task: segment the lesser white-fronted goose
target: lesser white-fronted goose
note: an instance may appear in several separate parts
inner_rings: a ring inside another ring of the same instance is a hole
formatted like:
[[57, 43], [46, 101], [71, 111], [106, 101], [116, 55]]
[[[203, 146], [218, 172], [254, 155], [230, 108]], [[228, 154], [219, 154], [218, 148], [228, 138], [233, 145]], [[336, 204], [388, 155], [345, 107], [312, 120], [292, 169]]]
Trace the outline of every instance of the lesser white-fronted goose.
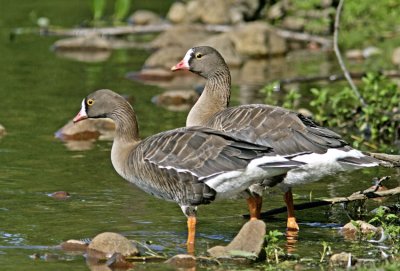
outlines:
[[[311, 120], [300, 114], [275, 106], [256, 104], [238, 106], [228, 108], [231, 91], [231, 78], [229, 69], [220, 53], [211, 47], [205, 46], [190, 48], [183, 59], [170, 70], [174, 71], [186, 69], [207, 79], [205, 87], [199, 99], [188, 114], [186, 126], [198, 125], [213, 128], [224, 132], [230, 135], [261, 145], [271, 146], [280, 155], [295, 155], [302, 153], [293, 159], [307, 164], [302, 167], [289, 171], [282, 182], [278, 181], [279, 185], [285, 192], [284, 198], [288, 212], [287, 225], [289, 229], [299, 230], [294, 214], [293, 199], [291, 190], [292, 186], [306, 183], [318, 180], [325, 176], [341, 171], [377, 166], [380, 161], [365, 155], [359, 151], [352, 148], [336, 133], [326, 128], [319, 126]], [[258, 205], [261, 209], [261, 200], [259, 195], [253, 193], [255, 198], [259, 203]]]
[[[219, 131], [203, 127], [197, 127], [181, 128], [160, 133], [142, 140], [139, 137], [139, 131], [135, 113], [132, 107], [124, 98], [112, 91], [103, 89], [91, 93], [82, 101], [81, 110], [74, 119], [74, 123], [87, 118], [110, 118], [115, 121], [116, 131], [111, 152], [111, 161], [117, 173], [146, 192], [159, 198], [178, 203], [188, 219], [188, 251], [193, 254], [194, 250], [196, 215], [197, 205], [208, 204], [217, 199], [229, 198], [243, 192], [251, 185], [265, 179], [285, 173], [289, 170], [304, 164], [276, 154], [271, 147], [257, 145], [234, 138]], [[254, 214], [254, 209], [249, 211]]]

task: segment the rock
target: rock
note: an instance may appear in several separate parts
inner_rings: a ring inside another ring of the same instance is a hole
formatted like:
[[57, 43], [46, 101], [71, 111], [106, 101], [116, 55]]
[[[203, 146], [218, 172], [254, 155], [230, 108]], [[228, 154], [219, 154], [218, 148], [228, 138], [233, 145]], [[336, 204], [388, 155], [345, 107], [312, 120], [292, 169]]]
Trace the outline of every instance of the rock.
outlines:
[[112, 51], [90, 51], [86, 50], [82, 51], [75, 50], [73, 51], [59, 50], [55, 52], [58, 57], [59, 57], [87, 63], [96, 63], [105, 61], [112, 55]]
[[395, 48], [392, 54], [392, 63], [396, 65], [400, 66], [400, 47], [396, 47], [398, 48]]
[[127, 78], [133, 80], [149, 82], [164, 81], [168, 81], [172, 79], [174, 75], [170, 72], [172, 71], [166, 70], [164, 66], [163, 68], [147, 68], [143, 69], [139, 72], [131, 72], [126, 75]]
[[153, 97], [152, 102], [159, 106], [166, 108], [172, 111], [183, 111], [188, 110], [194, 105], [197, 100], [199, 96], [194, 90], [168, 90], [158, 95]]
[[85, 50], [93, 52], [94, 51], [106, 51], [111, 50], [111, 46], [107, 39], [104, 38], [97, 35], [89, 35], [87, 36], [68, 38], [56, 41], [53, 46], [53, 49], [57, 51], [67, 50]]
[[111, 140], [114, 138], [115, 130], [115, 126], [114, 122], [110, 119], [89, 119], [77, 123], [73, 123], [73, 121], [70, 121], [55, 133], [55, 137], [65, 141], [75, 140], [76, 141], [86, 141], [95, 139], [106, 140]]
[[257, 258], [261, 258], [265, 257], [264, 243], [265, 243], [266, 226], [264, 222], [260, 220], [253, 220], [255, 221], [250, 221], [243, 225], [243, 226], [239, 232], [231, 242], [231, 243], [226, 246], [216, 246], [209, 249], [207, 251], [212, 257], [219, 258], [231, 258], [237, 256], [242, 257], [245, 255], [246, 258], [253, 257]]
[[363, 49], [363, 57], [366, 58], [367, 58], [381, 54], [382, 52], [379, 48], [372, 46], [370, 46]]
[[205, 45], [213, 47], [219, 51], [225, 60], [229, 67], [239, 67], [243, 62], [244, 61], [241, 55], [236, 52], [233, 41], [231, 39], [231, 34], [229, 33], [221, 33], [223, 34], [215, 35], [196, 44], [197, 46], [201, 45]]
[[275, 20], [279, 19], [283, 17], [284, 13], [283, 3], [282, 2], [278, 2], [269, 7], [266, 13], [267, 19], [271, 20]]
[[339, 266], [344, 268], [353, 266], [356, 264], [357, 260], [356, 256], [355, 258], [351, 253], [342, 252], [342, 253], [335, 254], [331, 256], [330, 261], [330, 265], [333, 266]]
[[283, 19], [282, 26], [285, 28], [294, 31], [301, 31], [304, 29], [306, 22], [307, 21], [303, 18], [301, 17], [287, 16]]
[[70, 194], [68, 192], [64, 191], [58, 191], [53, 193], [52, 192], [49, 196], [54, 198], [57, 199], [64, 200], [69, 198], [70, 196]]
[[62, 243], [61, 244], [61, 249], [65, 250], [66, 251], [86, 251], [88, 246], [88, 245], [86, 242], [78, 240], [69, 240]]
[[166, 48], [175, 46], [183, 48], [184, 51], [183, 54], [190, 48], [195, 44], [209, 37], [210, 33], [201, 27], [196, 27], [196, 25], [177, 25], [163, 32], [154, 39], [151, 43], [151, 47], [156, 48]]
[[230, 0], [217, 0], [219, 1], [211, 0], [203, 0], [203, 11], [201, 14], [201, 20], [203, 23], [210, 24], [228, 24], [230, 23], [230, 19], [229, 12], [230, 8], [231, 2]]
[[124, 256], [119, 253], [115, 253], [107, 260], [106, 265], [112, 268], [112, 270], [119, 269], [123, 269], [125, 270], [133, 267], [134, 265], [126, 260]]
[[156, 24], [161, 22], [161, 19], [159, 15], [154, 12], [147, 10], [137, 10], [128, 18], [128, 22], [132, 24], [139, 25], [143, 25]]
[[[179, 46], [167, 46], [169, 47], [165, 47], [161, 48], [148, 57], [144, 63], [143, 68], [146, 69], [155, 69], [160, 68], [168, 71], [169, 76], [173, 76], [172, 72], [170, 71], [171, 67], [180, 61], [184, 56], [186, 52], [190, 47], [186, 49], [183, 48]], [[143, 72], [145, 72], [144, 69]]]
[[366, 222], [359, 220], [356, 221], [353, 221], [348, 223], [342, 227], [340, 231], [342, 235], [349, 239], [355, 239], [357, 236], [362, 235], [366, 235], [372, 233], [378, 233], [380, 229]]
[[165, 263], [169, 264], [176, 268], [181, 269], [187, 269], [194, 268], [196, 265], [196, 259], [194, 256], [186, 254], [178, 254], [167, 260]]
[[287, 50], [286, 41], [275, 33], [271, 29], [265, 22], [252, 22], [240, 26], [231, 32], [231, 38], [233, 41], [236, 49], [238, 53], [251, 57], [271, 55], [284, 54]]
[[125, 237], [119, 234], [111, 232], [105, 232], [96, 236], [89, 244], [88, 249], [97, 251], [105, 254], [107, 258], [111, 257], [115, 253], [119, 253], [124, 256], [135, 256], [139, 255], [139, 251], [137, 247], [129, 240]]
[[186, 6], [184, 3], [180, 2], [174, 2], [171, 6], [167, 14], [167, 19], [173, 23], [177, 23], [175, 24], [181, 23], [185, 20], [186, 12]]

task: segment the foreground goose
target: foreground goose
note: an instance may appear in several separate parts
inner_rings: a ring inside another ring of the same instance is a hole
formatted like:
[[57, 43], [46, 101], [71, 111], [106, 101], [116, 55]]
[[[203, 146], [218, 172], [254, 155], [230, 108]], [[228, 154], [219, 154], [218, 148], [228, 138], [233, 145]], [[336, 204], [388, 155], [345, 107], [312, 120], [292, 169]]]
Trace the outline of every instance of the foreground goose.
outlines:
[[[217, 199], [229, 198], [243, 192], [251, 185], [264, 179], [283, 174], [289, 170], [303, 164], [275, 154], [271, 147], [257, 145], [233, 138], [218, 131], [200, 127], [181, 128], [157, 134], [143, 140], [139, 140], [139, 132], [135, 113], [132, 107], [124, 98], [112, 91], [103, 89], [91, 93], [82, 101], [81, 110], [74, 119], [74, 123], [87, 118], [111, 118], [115, 122], [116, 132], [111, 152], [111, 161], [117, 173], [146, 192], [159, 198], [178, 203], [187, 217], [188, 229], [188, 253], [194, 253], [196, 214], [197, 205], [208, 204]], [[250, 211], [255, 219], [254, 206]]]
[[[190, 48], [182, 60], [170, 70], [188, 70], [207, 79], [205, 87], [199, 99], [188, 114], [186, 126], [204, 126], [222, 131], [232, 136], [261, 145], [270, 146], [280, 155], [296, 155], [294, 160], [307, 163], [302, 167], [289, 171], [287, 175], [277, 176], [283, 179], [278, 181], [280, 188], [285, 191], [284, 197], [288, 212], [287, 225], [288, 229], [299, 230], [294, 214], [293, 199], [291, 190], [292, 186], [318, 180], [327, 175], [333, 174], [337, 172], [367, 167], [377, 166], [381, 161], [365, 155], [359, 151], [352, 148], [337, 134], [316, 124], [311, 120], [300, 114], [279, 107], [256, 104], [233, 107], [228, 108], [231, 91], [231, 78], [229, 70], [222, 56], [214, 48], [206, 46]], [[252, 193], [260, 209], [262, 201], [260, 193]]]

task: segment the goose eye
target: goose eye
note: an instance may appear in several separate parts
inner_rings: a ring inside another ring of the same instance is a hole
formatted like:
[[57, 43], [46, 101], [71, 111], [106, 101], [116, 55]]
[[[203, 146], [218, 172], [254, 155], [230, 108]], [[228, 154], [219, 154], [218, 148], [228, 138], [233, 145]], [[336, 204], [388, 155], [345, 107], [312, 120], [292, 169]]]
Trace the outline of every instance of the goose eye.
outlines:
[[198, 59], [202, 58], [203, 55], [200, 53], [198, 53], [194, 56]]
[[87, 101], [87, 105], [91, 106], [92, 105], [94, 104], [94, 100], [92, 99], [88, 99]]

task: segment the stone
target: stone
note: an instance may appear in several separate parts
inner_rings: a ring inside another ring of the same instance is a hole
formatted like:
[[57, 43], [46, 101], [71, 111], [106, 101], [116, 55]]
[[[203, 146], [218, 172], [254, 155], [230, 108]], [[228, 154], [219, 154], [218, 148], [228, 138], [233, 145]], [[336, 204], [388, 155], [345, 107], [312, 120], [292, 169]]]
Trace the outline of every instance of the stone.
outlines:
[[239, 55], [235, 49], [233, 41], [231, 39], [231, 34], [229, 33], [224, 33], [216, 35], [215, 35], [202, 41], [195, 45], [198, 45], [196, 46], [205, 45], [210, 46], [215, 48], [223, 57], [228, 65], [228, 66], [233, 67], [238, 67], [242, 65], [243, 61], [244, 61], [243, 58], [240, 54]]
[[243, 55], [252, 57], [261, 56], [283, 54], [287, 51], [286, 41], [275, 33], [265, 22], [252, 22], [241, 25], [234, 30], [230, 32], [232, 40], [238, 53]]
[[273, 5], [268, 7], [268, 9], [266, 13], [267, 19], [272, 20], [276, 20], [282, 18], [284, 15], [283, 3], [282, 2], [278, 2], [274, 4]]
[[156, 51], [145, 60], [143, 67], [145, 69], [155, 69], [159, 68], [164, 69], [168, 71], [168, 74], [172, 76], [171, 71], [170, 72], [171, 67], [178, 63], [184, 56], [186, 52], [190, 48], [189, 46], [186, 50], [182, 47], [178, 46], [167, 46], [169, 47], [164, 47], [159, 49]]
[[186, 6], [184, 3], [180, 2], [174, 2], [171, 6], [167, 14], [167, 19], [171, 22], [177, 24], [182, 23], [185, 19], [187, 13], [186, 10]]
[[159, 15], [154, 12], [147, 10], [137, 10], [128, 18], [128, 22], [132, 24], [139, 25], [143, 25], [156, 24], [161, 22], [161, 19]]
[[76, 141], [86, 141], [95, 139], [104, 140], [113, 140], [115, 133], [115, 126], [114, 122], [110, 119], [87, 119], [87, 120], [75, 123], [74, 124], [72, 120], [70, 121], [55, 133], [55, 137], [65, 141], [75, 140]]
[[203, 23], [210, 24], [228, 24], [230, 23], [230, 19], [229, 12], [226, 12], [230, 10], [231, 1], [229, 0], [217, 0], [219, 1], [211, 0], [203, 0], [203, 11], [201, 14], [201, 20]]
[[363, 55], [363, 51], [359, 49], [349, 49], [351, 50], [347, 50], [345, 53], [346, 58], [350, 60], [362, 60], [364, 58]]
[[167, 264], [169, 264], [176, 268], [181, 269], [190, 269], [195, 267], [196, 265], [196, 257], [186, 254], [180, 254], [176, 255], [164, 262]]
[[304, 29], [306, 22], [305, 18], [292, 16], [287, 16], [283, 19], [282, 26], [285, 28], [294, 31], [301, 31]]
[[156, 37], [151, 43], [151, 47], [155, 48], [159, 48], [172, 47], [172, 46], [184, 48], [183, 54], [195, 44], [209, 37], [212, 35], [201, 27], [196, 27], [196, 25], [177, 25], [165, 31]]
[[68, 199], [70, 196], [70, 194], [68, 192], [64, 191], [56, 191], [58, 192], [54, 192], [49, 195], [51, 197], [56, 198], [54, 199], [64, 200]]
[[260, 220], [251, 220], [244, 224], [240, 231], [230, 243], [226, 246], [216, 246], [209, 249], [207, 251], [212, 257], [219, 258], [231, 258], [236, 256], [234, 255], [251, 255], [256, 258], [261, 259], [265, 257], [265, 252], [264, 248], [265, 242], [266, 226], [264, 222]]
[[335, 254], [331, 256], [330, 261], [330, 265], [333, 266], [339, 266], [345, 268], [353, 266], [357, 263], [357, 258], [352, 255], [351, 253], [341, 252], [342, 253]]
[[80, 51], [80, 50], [58, 50], [55, 52], [57, 57], [74, 60], [76, 61], [88, 63], [97, 63], [106, 61], [112, 54], [112, 51], [101, 51], [97, 50], [93, 51], [85, 50]]
[[96, 236], [89, 244], [88, 249], [97, 251], [105, 254], [107, 258], [110, 258], [114, 253], [118, 253], [124, 256], [135, 256], [139, 255], [139, 250], [133, 242], [129, 240], [125, 237], [119, 234], [111, 232], [105, 232]]
[[172, 79], [174, 75], [171, 71], [166, 69], [166, 67], [163, 67], [159, 68], [145, 68], [138, 72], [131, 72], [126, 75], [127, 78], [133, 80], [147, 82], [168, 81]]
[[56, 51], [81, 50], [92, 51], [90, 52], [97, 51], [107, 51], [112, 49], [110, 44], [108, 40], [104, 38], [97, 35], [87, 35], [89, 36], [76, 37], [68, 38], [59, 40], [54, 43], [53, 48]]
[[392, 54], [392, 63], [396, 65], [400, 66], [400, 47], [396, 47], [398, 48], [395, 48]]
[[361, 220], [356, 220], [358, 221], [353, 221], [348, 223], [342, 227], [340, 231], [342, 235], [349, 239], [355, 239], [359, 235], [366, 235], [371, 233], [375, 233], [374, 234], [379, 232], [379, 228], [376, 227], [368, 223]]

